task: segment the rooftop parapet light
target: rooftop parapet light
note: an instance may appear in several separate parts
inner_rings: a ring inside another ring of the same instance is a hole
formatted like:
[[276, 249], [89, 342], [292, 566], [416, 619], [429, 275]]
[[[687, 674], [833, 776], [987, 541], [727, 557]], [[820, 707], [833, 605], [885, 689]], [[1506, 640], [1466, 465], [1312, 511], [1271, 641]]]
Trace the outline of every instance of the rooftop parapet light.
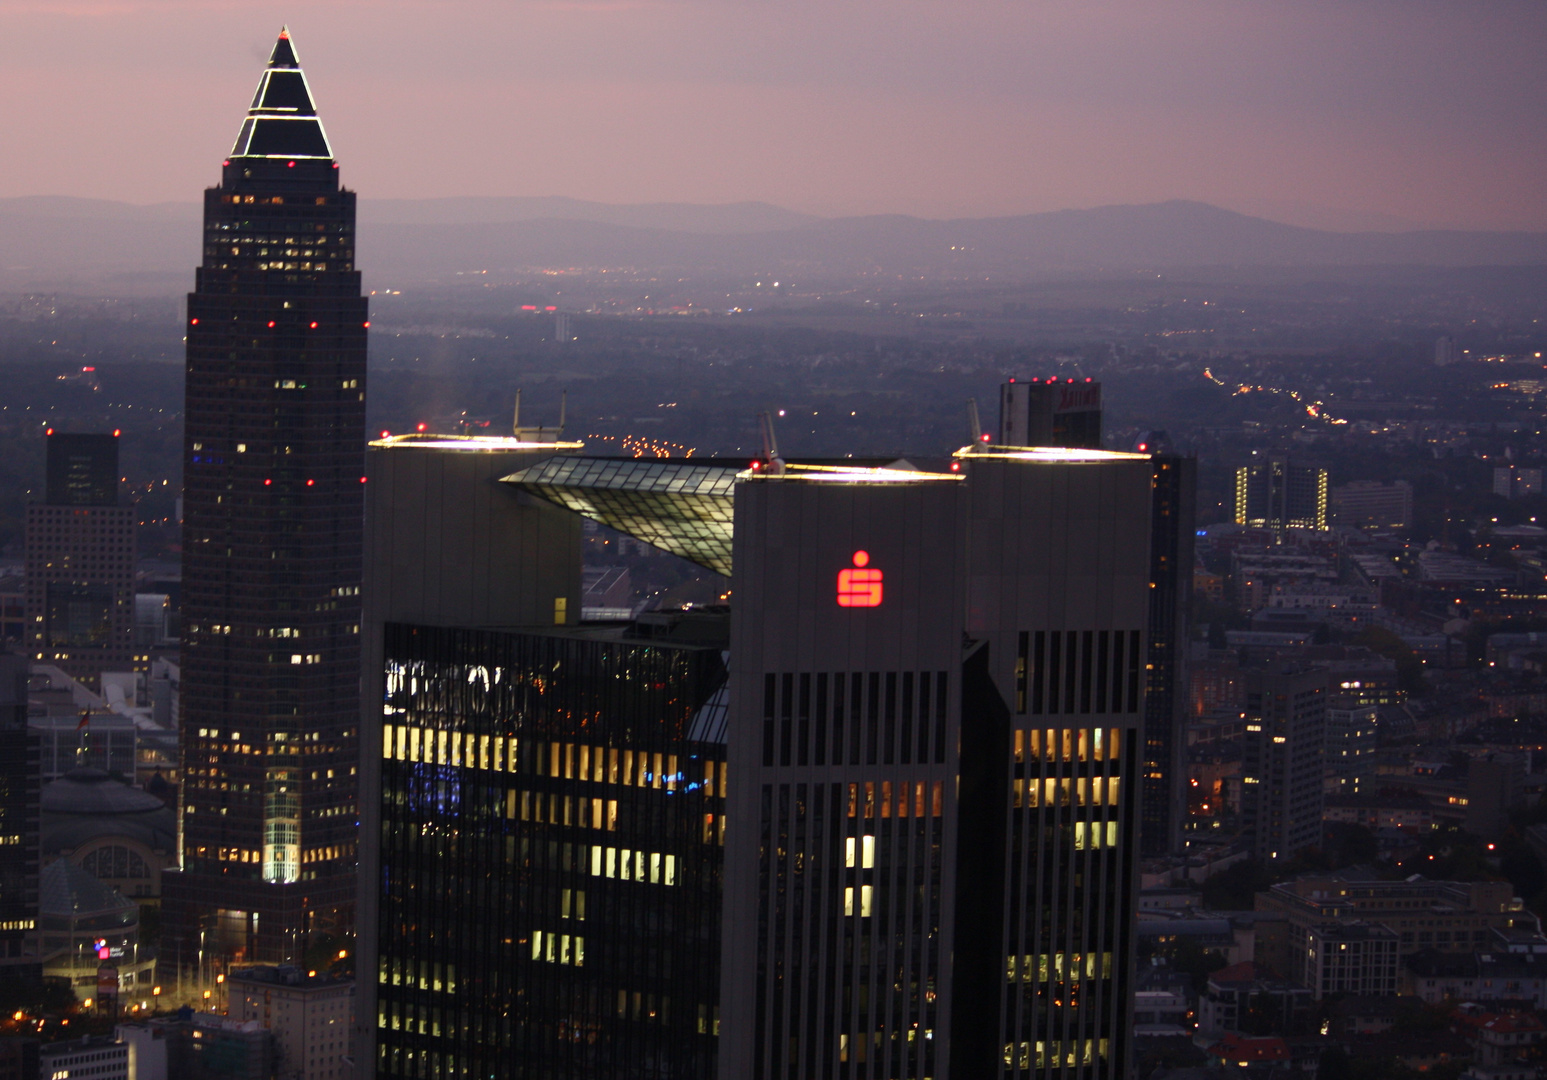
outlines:
[[782, 473], [777, 475], [757, 469], [749, 469], [739, 472], [736, 477], [737, 482], [751, 480], [774, 481], [804, 481], [859, 484], [882, 483], [917, 483], [939, 481], [959, 481], [964, 478], [956, 472], [930, 472], [912, 468], [884, 466], [874, 467], [804, 464], [786, 462]]
[[418, 432], [382, 438], [368, 443], [373, 448], [395, 449], [400, 448], [450, 450], [468, 452], [504, 452], [530, 450], [582, 451], [585, 443], [578, 441], [531, 441], [509, 436], [468, 436]]
[[962, 447], [952, 455], [957, 459], [992, 459], [1019, 460], [1031, 462], [1099, 462], [1133, 460], [1150, 461], [1150, 455], [1146, 454], [1089, 449], [1057, 447], [1022, 447], [985, 444], [980, 446], [975, 444]]

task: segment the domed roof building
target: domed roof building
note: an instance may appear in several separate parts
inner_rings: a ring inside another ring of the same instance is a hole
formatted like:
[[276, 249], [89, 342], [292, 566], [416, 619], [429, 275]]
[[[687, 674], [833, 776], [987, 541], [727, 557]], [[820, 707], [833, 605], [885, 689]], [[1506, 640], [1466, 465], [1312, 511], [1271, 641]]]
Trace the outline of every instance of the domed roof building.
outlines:
[[79, 998], [91, 997], [98, 984], [99, 967], [106, 964], [117, 971], [123, 993], [134, 993], [151, 974], [154, 960], [139, 949], [139, 905], [68, 859], [57, 859], [44, 868], [39, 877], [39, 908], [44, 975], [69, 979]]
[[176, 865], [176, 814], [158, 797], [119, 781], [100, 769], [79, 768], [44, 786], [41, 803], [41, 857], [44, 862], [66, 859], [120, 893], [140, 903], [158, 903], [161, 893], [161, 872]]

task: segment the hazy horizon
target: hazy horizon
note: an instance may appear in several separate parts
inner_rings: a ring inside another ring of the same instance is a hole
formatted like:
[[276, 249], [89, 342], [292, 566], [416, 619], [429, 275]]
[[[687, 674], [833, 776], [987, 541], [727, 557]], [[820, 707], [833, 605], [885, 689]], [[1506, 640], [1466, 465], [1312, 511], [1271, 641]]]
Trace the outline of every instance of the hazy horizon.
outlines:
[[279, 25], [289, 22], [348, 185], [376, 199], [549, 195], [611, 204], [760, 202], [822, 217], [894, 213], [930, 218], [985, 217], [1188, 199], [1289, 223], [1329, 229], [1547, 229], [1547, 138], [1538, 119], [1547, 79], [1535, 55], [1547, 32], [1547, 8], [1454, 0], [1291, 0], [1269, 5], [1230, 0], [1102, 0], [1066, 6], [982, 0], [944, 7], [909, 0], [745, 5], [723, 0], [555, 0], [527, 3], [328, 0], [299, 9], [263, 1], [234, 9], [204, 0], [18, 0], [3, 5], [7, 36], [26, 45], [0, 73], [0, 87], [27, 108], [10, 110], [0, 124], [9, 153], [0, 171], [0, 196], [67, 195], [140, 203], [186, 202], [216, 178]]

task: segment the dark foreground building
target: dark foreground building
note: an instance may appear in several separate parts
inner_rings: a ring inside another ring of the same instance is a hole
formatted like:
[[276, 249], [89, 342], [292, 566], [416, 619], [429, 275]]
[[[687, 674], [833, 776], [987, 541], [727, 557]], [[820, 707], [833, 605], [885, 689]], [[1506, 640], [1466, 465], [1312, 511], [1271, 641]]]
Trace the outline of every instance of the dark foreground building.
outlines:
[[28, 664], [24, 657], [0, 654], [0, 984], [9, 987], [41, 987], [42, 974], [38, 933], [41, 769], [39, 739], [27, 726], [27, 698]]
[[684, 646], [662, 625], [658, 641], [632, 627], [555, 629], [547, 633], [453, 630], [390, 624], [386, 634], [386, 686], [381, 767], [380, 880], [376, 1005], [378, 1076], [712, 1077], [717, 1043], [724, 763], [723, 641]]
[[355, 194], [340, 187], [338, 170], [287, 33], [282, 32], [218, 185], [205, 192], [203, 262], [188, 300], [183, 547], [182, 784], [183, 870], [166, 878], [163, 959], [182, 971], [229, 961], [298, 961], [313, 931], [349, 932], [353, 925], [367, 308], [354, 262]]
[[[380, 623], [382, 682], [366, 708], [362, 922], [362, 1054], [380, 1076], [611, 1077], [981, 1077], [1048, 1069], [1114, 1079], [1126, 1072], [1148, 577], [1151, 463], [1141, 455], [977, 447], [927, 473], [902, 463], [654, 462], [565, 456], [559, 446], [506, 448], [527, 461], [497, 481], [500, 449], [436, 443], [474, 463], [451, 466], [406, 443], [372, 452], [371, 534], [369, 641]], [[540, 539], [570, 543], [535, 518], [570, 511], [616, 526], [732, 577], [731, 649], [723, 653], [723, 613], [658, 615], [631, 624], [557, 625], [570, 570]], [[400, 622], [430, 595], [418, 585], [468, 561], [471, 547], [489, 551], [489, 575], [517, 619], [497, 628], [494, 608], [467, 592], [462, 627], [453, 603]], [[482, 507], [436, 539], [428, 504]]]
[[737, 487], [727, 852], [720, 1077], [1022, 1077], [1058, 1068], [1065, 1076], [1126, 1077], [1146, 615], [1151, 466], [1145, 457], [1096, 451], [989, 448], [957, 455], [957, 472], [802, 472], [750, 477]]

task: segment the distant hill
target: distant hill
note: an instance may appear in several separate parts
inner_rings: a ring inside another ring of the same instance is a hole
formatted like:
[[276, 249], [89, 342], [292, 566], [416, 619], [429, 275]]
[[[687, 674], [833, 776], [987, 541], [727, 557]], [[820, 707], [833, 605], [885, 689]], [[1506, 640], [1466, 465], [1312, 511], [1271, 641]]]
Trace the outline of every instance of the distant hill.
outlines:
[[[682, 204], [607, 205], [560, 198], [361, 200], [359, 262], [373, 284], [421, 282], [471, 270], [518, 272], [535, 268], [608, 267], [831, 278], [866, 272], [958, 277], [992, 275], [1000, 280], [1056, 274], [1217, 267], [1293, 267], [1464, 266], [1547, 264], [1547, 233], [1435, 231], [1335, 233], [1286, 225], [1185, 200], [983, 219], [931, 220], [897, 215], [818, 219], [760, 203], [701, 206]], [[199, 207], [195, 204], [134, 205], [63, 197], [0, 199], [0, 287], [181, 292], [190, 287], [199, 251]]]

